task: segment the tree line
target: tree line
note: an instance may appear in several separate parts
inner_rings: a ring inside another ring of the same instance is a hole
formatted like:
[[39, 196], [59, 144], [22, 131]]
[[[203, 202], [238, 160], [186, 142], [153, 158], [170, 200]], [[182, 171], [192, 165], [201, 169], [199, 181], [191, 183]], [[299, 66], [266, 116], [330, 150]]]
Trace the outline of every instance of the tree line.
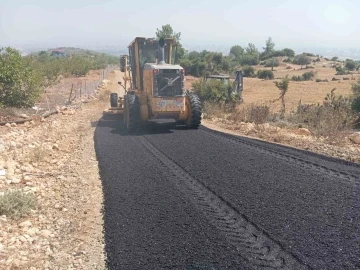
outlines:
[[111, 64], [118, 64], [118, 57], [104, 54], [87, 52], [81, 55], [70, 55], [63, 57], [56, 57], [45, 51], [34, 53], [24, 57], [18, 51], [10, 47], [0, 49], [0, 106], [27, 107], [31, 106], [37, 101], [41, 94], [42, 90], [46, 87], [56, 83], [60, 75], [65, 77], [74, 76], [84, 76], [91, 70], [102, 69]]

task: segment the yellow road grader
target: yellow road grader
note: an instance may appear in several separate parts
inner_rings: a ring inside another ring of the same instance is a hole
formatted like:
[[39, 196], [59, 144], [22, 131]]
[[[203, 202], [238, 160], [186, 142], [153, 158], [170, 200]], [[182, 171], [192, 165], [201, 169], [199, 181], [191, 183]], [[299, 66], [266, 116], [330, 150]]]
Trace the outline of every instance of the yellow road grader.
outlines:
[[158, 40], [149, 38], [137, 37], [128, 45], [129, 54], [125, 56], [124, 78], [124, 83], [118, 82], [125, 90], [125, 95], [119, 98], [117, 93], [111, 93], [110, 98], [110, 102], [112, 109], [123, 111], [125, 125], [128, 130], [132, 132], [137, 130], [150, 121], [156, 121], [160, 119], [173, 119], [178, 124], [184, 125], [192, 129], [197, 129], [201, 123], [201, 105], [198, 97], [194, 94], [184, 89], [185, 71], [181, 66], [175, 64], [176, 46], [175, 40], [170, 38], [162, 38]]

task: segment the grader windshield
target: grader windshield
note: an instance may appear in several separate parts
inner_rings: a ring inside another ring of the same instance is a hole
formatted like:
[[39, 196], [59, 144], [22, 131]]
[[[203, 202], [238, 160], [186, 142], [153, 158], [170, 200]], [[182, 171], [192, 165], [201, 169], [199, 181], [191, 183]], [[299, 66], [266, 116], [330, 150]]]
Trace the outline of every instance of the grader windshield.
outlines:
[[[146, 63], [151, 63], [156, 64], [158, 59], [158, 51], [159, 41], [151, 38], [146, 38], [138, 37], [128, 46], [130, 59], [129, 61], [130, 69], [132, 73], [132, 84], [133, 88], [138, 89], [143, 89], [143, 68]], [[175, 58], [176, 52], [176, 44], [174, 44], [174, 40], [170, 38], [165, 38], [164, 53], [165, 62], [169, 64], [174, 64], [176, 60]]]
[[[139, 50], [140, 66], [142, 66], [146, 63], [155, 63], [158, 58], [158, 40], [147, 39], [143, 42], [139, 42]], [[166, 39], [164, 48], [165, 54], [165, 62], [171, 64], [175, 64], [175, 57], [172, 56], [175, 55], [176, 49], [176, 45], [172, 45], [170, 41]], [[171, 58], [171, 63], [169, 61]], [[170, 54], [171, 51], [171, 56]]]

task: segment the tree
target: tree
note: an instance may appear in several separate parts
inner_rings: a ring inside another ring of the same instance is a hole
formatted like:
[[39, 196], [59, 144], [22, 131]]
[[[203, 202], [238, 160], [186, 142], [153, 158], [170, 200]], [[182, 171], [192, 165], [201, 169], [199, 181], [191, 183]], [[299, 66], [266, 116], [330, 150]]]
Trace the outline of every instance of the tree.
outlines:
[[19, 52], [12, 48], [8, 47], [5, 49], [0, 49], [0, 105], [19, 107], [31, 107], [40, 96], [41, 86], [41, 80], [29, 65], [21, 56]]
[[350, 59], [346, 59], [345, 66], [345, 68], [351, 71], [355, 70], [357, 67], [357, 65], [355, 61]]
[[301, 70], [303, 66], [306, 65], [306, 69], [308, 64], [309, 65], [311, 62], [310, 56], [309, 58], [306, 54], [300, 54], [302, 55], [298, 55], [295, 59], [295, 64], [301, 65]]
[[246, 50], [246, 54], [251, 55], [257, 55], [258, 57], [259, 53], [259, 52], [255, 45], [251, 43], [249, 43], [245, 50]]
[[294, 50], [287, 48], [286, 48], [282, 50], [283, 56], [292, 57], [296, 56], [295, 55], [295, 54]]
[[264, 51], [264, 54], [269, 54], [274, 51], [275, 43], [273, 42], [271, 37], [269, 37], [266, 41], [266, 45], [267, 46], [263, 47]]
[[281, 118], [285, 118], [284, 117], [286, 110], [285, 100], [285, 96], [288, 90], [289, 82], [289, 80], [287, 76], [284, 78], [279, 82], [278, 81], [274, 82], [276, 86], [280, 91], [280, 94], [278, 99], [276, 100], [280, 100], [281, 98], [282, 107], [281, 114]]
[[182, 58], [183, 58], [185, 54], [185, 50], [180, 42], [181, 38], [181, 32], [178, 33], [174, 31], [170, 24], [166, 24], [161, 27], [161, 29], [159, 29], [157, 28], [156, 34], [155, 32], [157, 38], [174, 38], [177, 46], [176, 58], [176, 62], [179, 63]]
[[247, 54], [243, 55], [240, 59], [240, 65], [244, 66], [245, 65], [255, 65], [259, 64], [259, 56], [254, 54], [253, 55], [249, 54]]
[[243, 55], [244, 55], [245, 51], [244, 48], [240, 47], [242, 46], [236, 45], [234, 46], [232, 46], [230, 50], [230, 55], [234, 56], [237, 60], [238, 59]]
[[271, 67], [272, 69], [271, 68], [272, 72], [274, 67], [280, 66], [279, 65], [279, 60], [276, 58], [274, 57], [266, 61], [265, 66], [266, 67]]

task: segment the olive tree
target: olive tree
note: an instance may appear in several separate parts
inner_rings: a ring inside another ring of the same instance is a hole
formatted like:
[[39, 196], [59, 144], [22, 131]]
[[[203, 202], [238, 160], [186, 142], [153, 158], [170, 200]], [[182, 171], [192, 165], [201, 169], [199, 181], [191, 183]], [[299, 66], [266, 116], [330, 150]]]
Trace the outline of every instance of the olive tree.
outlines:
[[0, 50], [0, 105], [4, 106], [21, 107], [28, 107], [33, 105], [39, 97], [41, 92], [41, 80], [27, 62], [21, 57], [20, 53], [11, 47], [7, 47], [6, 49], [2, 48]]

